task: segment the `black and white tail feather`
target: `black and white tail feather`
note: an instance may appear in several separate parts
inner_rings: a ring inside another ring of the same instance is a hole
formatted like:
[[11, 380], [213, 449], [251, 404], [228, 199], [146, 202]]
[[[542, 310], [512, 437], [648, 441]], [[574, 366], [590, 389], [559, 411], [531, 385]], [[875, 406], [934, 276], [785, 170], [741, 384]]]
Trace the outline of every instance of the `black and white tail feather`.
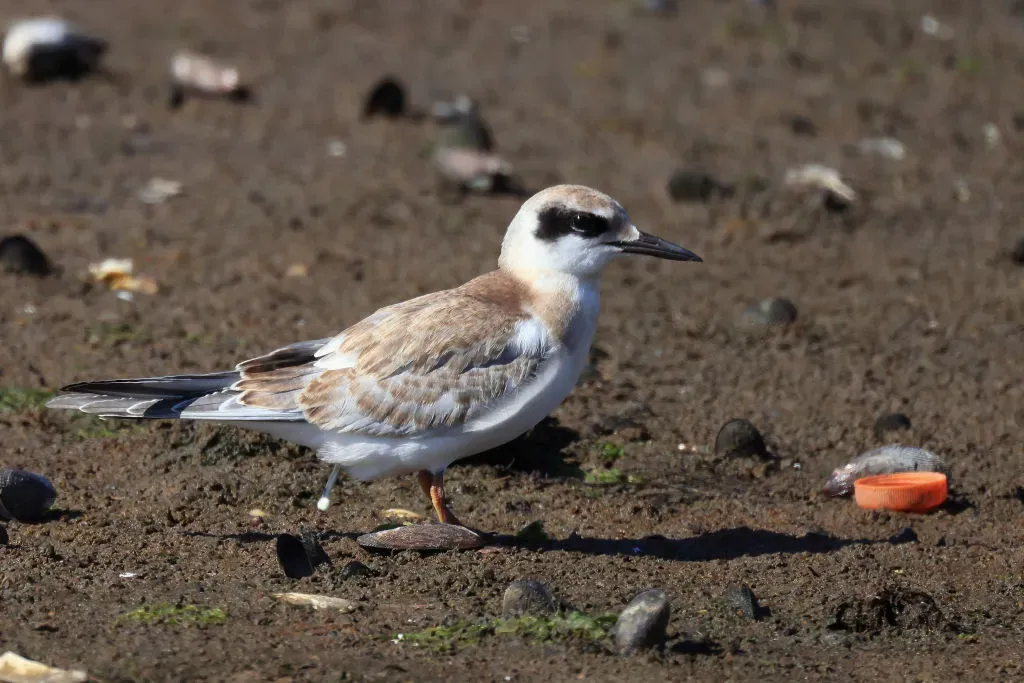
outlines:
[[271, 410], [246, 406], [238, 401], [240, 394], [233, 386], [242, 379], [241, 371], [257, 362], [265, 368], [299, 365], [315, 361], [316, 352], [331, 339], [321, 339], [293, 344], [261, 357], [240, 363], [233, 370], [206, 374], [184, 375], [82, 382], [65, 386], [46, 406], [52, 409], [71, 409], [105, 418], [202, 420], [229, 423], [276, 422], [291, 422], [304, 420], [299, 410]]

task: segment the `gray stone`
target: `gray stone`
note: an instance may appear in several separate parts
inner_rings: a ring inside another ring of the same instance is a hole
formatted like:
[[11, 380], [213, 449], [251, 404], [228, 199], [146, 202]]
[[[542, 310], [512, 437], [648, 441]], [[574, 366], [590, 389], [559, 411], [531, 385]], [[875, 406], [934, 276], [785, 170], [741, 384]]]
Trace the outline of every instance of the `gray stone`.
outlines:
[[715, 447], [715, 454], [722, 456], [742, 457], [763, 456], [767, 455], [767, 450], [762, 435], [752, 423], [744, 419], [733, 419], [723, 425], [716, 436]]
[[15, 520], [22, 522], [36, 522], [41, 520], [50, 509], [58, 495], [52, 484], [42, 475], [22, 470], [6, 468], [0, 471], [0, 519]]
[[744, 584], [739, 585], [732, 585], [728, 587], [725, 596], [729, 607], [732, 612], [751, 620], [759, 620], [763, 615], [763, 608], [760, 606], [756, 597], [750, 588]]
[[670, 605], [666, 592], [660, 589], [650, 589], [640, 593], [633, 598], [619, 616], [614, 628], [615, 643], [621, 652], [628, 653], [662, 645], [665, 639], [667, 626], [670, 618]]
[[557, 607], [555, 599], [546, 585], [536, 580], [517, 580], [510, 584], [504, 594], [502, 604], [502, 616], [511, 617], [525, 615], [543, 616], [553, 613]]
[[764, 299], [748, 307], [739, 315], [738, 324], [740, 328], [751, 329], [785, 326], [796, 321], [798, 313], [797, 308], [793, 302], [788, 299], [780, 297], [773, 297]]

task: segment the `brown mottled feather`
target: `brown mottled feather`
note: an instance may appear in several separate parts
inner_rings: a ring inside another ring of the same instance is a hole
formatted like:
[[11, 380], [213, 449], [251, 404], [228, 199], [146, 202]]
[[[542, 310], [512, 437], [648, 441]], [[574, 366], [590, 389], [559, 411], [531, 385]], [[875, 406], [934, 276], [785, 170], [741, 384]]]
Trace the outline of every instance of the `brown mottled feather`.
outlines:
[[[323, 339], [317, 348], [285, 348], [239, 365], [241, 379], [232, 387], [242, 393], [238, 401], [248, 406], [280, 410], [301, 409], [308, 421], [327, 430], [377, 435], [404, 434], [465, 423], [478, 410], [525, 384], [544, 360], [541, 351], [525, 354], [509, 347], [518, 323], [531, 318], [527, 286], [499, 270], [477, 278], [456, 289], [426, 295], [382, 309], [342, 333], [335, 342]], [[315, 351], [321, 347], [327, 352], [318, 357]]]

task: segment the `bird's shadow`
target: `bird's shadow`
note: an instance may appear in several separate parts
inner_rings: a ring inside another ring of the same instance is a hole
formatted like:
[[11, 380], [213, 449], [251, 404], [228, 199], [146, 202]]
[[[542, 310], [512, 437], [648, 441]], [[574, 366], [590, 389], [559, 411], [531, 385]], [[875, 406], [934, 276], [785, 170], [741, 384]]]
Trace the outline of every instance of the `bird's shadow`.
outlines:
[[557, 419], [548, 417], [527, 433], [507, 443], [485, 452], [457, 461], [452, 467], [473, 466], [497, 466], [516, 471], [536, 473], [546, 477], [559, 478], [583, 478], [584, 472], [575, 465], [566, 462], [563, 453], [568, 446], [580, 439], [580, 434], [575, 430], [560, 425]]
[[[650, 536], [640, 539], [605, 539], [570, 535], [567, 539], [523, 540], [510, 535], [485, 534], [487, 545], [494, 547], [521, 548], [541, 552], [559, 551], [585, 555], [647, 557], [685, 562], [733, 559], [773, 554], [828, 553], [850, 546], [890, 542], [861, 539], [843, 539], [821, 533], [809, 533], [799, 536], [748, 527], [736, 527], [711, 532], [688, 538], [668, 538], [660, 536]], [[182, 532], [186, 536], [234, 540], [242, 544], [270, 542], [276, 540], [279, 534], [250, 531], [236, 534], [216, 534], [205, 532]], [[360, 537], [360, 532], [323, 531], [316, 535], [323, 541]]]
[[524, 548], [541, 551], [560, 551], [590, 555], [649, 557], [680, 561], [704, 561], [720, 559], [726, 560], [772, 554], [821, 553], [832, 552], [848, 546], [874, 543], [866, 539], [843, 539], [821, 533], [809, 533], [799, 536], [743, 526], [715, 531], [688, 538], [670, 538], [654, 535], [639, 539], [607, 539], [578, 536], [574, 534], [565, 539], [553, 539], [540, 541], [519, 539], [514, 536], [496, 535], [489, 540], [493, 545]]

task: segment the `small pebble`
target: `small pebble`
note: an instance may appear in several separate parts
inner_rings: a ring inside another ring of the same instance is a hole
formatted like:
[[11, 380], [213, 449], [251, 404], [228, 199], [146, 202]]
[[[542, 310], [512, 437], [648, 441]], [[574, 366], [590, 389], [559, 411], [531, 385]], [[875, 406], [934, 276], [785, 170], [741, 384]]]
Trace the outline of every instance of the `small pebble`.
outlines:
[[340, 573], [340, 577], [342, 580], [346, 580], [354, 578], [359, 578], [373, 575], [373, 571], [363, 563], [358, 561], [349, 561], [342, 569]]
[[888, 432], [907, 430], [911, 428], [911, 423], [909, 419], [905, 414], [899, 413], [892, 413], [881, 416], [877, 419], [874, 425], [874, 433], [877, 439], [883, 439]]
[[744, 584], [730, 585], [727, 589], [725, 594], [726, 600], [731, 610], [736, 614], [755, 621], [760, 619], [763, 615], [764, 610], [760, 605], [756, 597], [750, 588]]
[[394, 77], [386, 77], [377, 83], [371, 90], [364, 100], [362, 118], [367, 119], [378, 115], [390, 118], [397, 118], [405, 114], [407, 106], [405, 88]]
[[668, 181], [667, 190], [670, 197], [677, 202], [707, 202], [722, 188], [713, 176], [700, 171], [681, 169], [674, 172]]
[[16, 469], [5, 468], [0, 471], [0, 519], [11, 520], [22, 522], [39, 522], [50, 509], [58, 495], [52, 484], [43, 475]]
[[919, 539], [917, 534], [910, 528], [908, 527], [901, 530], [901, 531], [889, 538], [889, 543], [894, 544], [901, 544], [918, 542]]
[[857, 148], [862, 154], [869, 155], [878, 155], [894, 161], [898, 161], [903, 160], [906, 156], [906, 146], [900, 141], [893, 138], [867, 138], [860, 140], [857, 144]]
[[788, 299], [780, 297], [773, 297], [764, 299], [748, 307], [741, 312], [738, 318], [738, 323], [740, 327], [749, 329], [756, 328], [786, 326], [796, 321], [798, 314], [797, 308], [793, 302]]
[[1024, 237], [1021, 237], [1017, 242], [1011, 252], [1011, 260], [1018, 265], [1024, 265]]
[[762, 435], [752, 423], [744, 419], [733, 419], [721, 427], [717, 435], [714, 448], [716, 455], [736, 457], [764, 456], [768, 454]]
[[21, 235], [14, 235], [0, 239], [0, 263], [7, 272], [40, 276], [44, 276], [50, 273], [52, 269], [49, 260], [38, 246], [30, 239]]
[[678, 9], [678, 0], [641, 0], [637, 9], [642, 12], [659, 15], [667, 16], [671, 16], [675, 15]]
[[665, 591], [658, 589], [650, 589], [640, 593], [634, 597], [618, 617], [614, 629], [614, 638], [617, 646], [621, 652], [628, 653], [659, 646], [664, 642], [668, 623], [670, 618], [670, 604]]
[[553, 613], [557, 607], [555, 599], [546, 585], [538, 581], [532, 580], [517, 580], [510, 584], [504, 593], [502, 604], [502, 617], [512, 617], [524, 615], [543, 616]]
[[787, 120], [788, 125], [791, 131], [794, 135], [806, 137], [813, 137], [817, 135], [817, 128], [812, 119], [802, 115], [790, 115]]
[[356, 540], [361, 547], [379, 550], [407, 550], [434, 551], [456, 549], [474, 549], [483, 546], [485, 542], [482, 536], [464, 527], [447, 524], [419, 524], [379, 530], [359, 536]]

